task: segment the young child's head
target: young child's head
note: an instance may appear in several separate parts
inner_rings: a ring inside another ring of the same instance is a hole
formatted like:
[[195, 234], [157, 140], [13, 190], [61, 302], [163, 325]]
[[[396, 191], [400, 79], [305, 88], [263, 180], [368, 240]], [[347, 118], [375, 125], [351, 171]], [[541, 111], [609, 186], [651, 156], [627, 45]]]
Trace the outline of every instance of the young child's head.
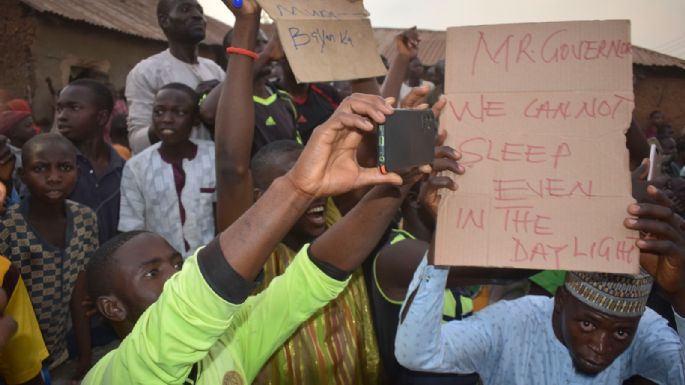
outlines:
[[[257, 200], [276, 178], [283, 176], [292, 168], [299, 157], [303, 149], [302, 145], [290, 140], [280, 140], [272, 142], [261, 148], [253, 157], [251, 163], [251, 169], [255, 187], [255, 196]], [[308, 242], [322, 234], [326, 230], [325, 215], [325, 199], [317, 199], [311, 205], [302, 217], [299, 218], [289, 233]]]
[[22, 181], [28, 188], [33, 198], [52, 204], [62, 204], [74, 188], [77, 180], [78, 174], [76, 163], [76, 150], [71, 142], [61, 135], [54, 133], [47, 133], [34, 136], [24, 144], [22, 152], [22, 167], [19, 172]]
[[89, 79], [81, 79], [72, 82], [61, 91], [57, 103], [57, 126], [60, 133], [74, 143], [78, 143], [88, 140], [103, 140], [103, 131], [109, 119], [114, 104], [112, 94], [105, 84]]
[[167, 280], [174, 274], [180, 270], [183, 262], [182, 256], [168, 244], [165, 239], [154, 233], [139, 231], [133, 231], [120, 234], [108, 241], [92, 254], [86, 269], [88, 292], [99, 312], [113, 323], [118, 332], [122, 337], [128, 334], [144, 311], [158, 299]]
[[198, 95], [194, 90], [185, 84], [177, 83], [171, 83], [162, 87], [158, 92], [154, 101], [152, 123], [153, 131], [163, 144], [177, 144], [188, 140], [193, 126], [199, 123], [198, 100]]

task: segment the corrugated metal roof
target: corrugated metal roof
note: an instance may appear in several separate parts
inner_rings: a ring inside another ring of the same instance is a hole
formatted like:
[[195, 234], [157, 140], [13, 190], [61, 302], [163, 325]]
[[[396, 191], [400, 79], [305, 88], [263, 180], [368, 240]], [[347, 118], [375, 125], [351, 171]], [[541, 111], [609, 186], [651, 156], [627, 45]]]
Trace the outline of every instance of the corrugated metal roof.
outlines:
[[[49, 12], [76, 21], [80, 21], [119, 32], [153, 40], [167, 41], [157, 23], [156, 8], [155, 2], [148, 0], [20, 0], [27, 5], [40, 12]], [[230, 27], [215, 19], [207, 16], [207, 28], [205, 44], [221, 44], [224, 35]]]
[[[424, 65], [433, 65], [439, 60], [444, 60], [445, 56], [446, 42], [446, 31], [441, 31], [418, 30], [421, 41], [419, 48], [419, 58]], [[641, 47], [633, 46], [633, 63], [648, 66], [667, 66], [676, 67], [685, 70], [685, 60], [674, 57]], [[394, 41], [394, 37], [403, 31], [402, 29], [384, 28], [374, 28], [374, 36], [379, 48], [380, 52], [390, 60], [394, 58], [397, 53]]]
[[637, 46], [633, 46], [633, 60], [634, 64], [649, 66], [673, 66], [685, 70], [685, 60], [675, 57]]

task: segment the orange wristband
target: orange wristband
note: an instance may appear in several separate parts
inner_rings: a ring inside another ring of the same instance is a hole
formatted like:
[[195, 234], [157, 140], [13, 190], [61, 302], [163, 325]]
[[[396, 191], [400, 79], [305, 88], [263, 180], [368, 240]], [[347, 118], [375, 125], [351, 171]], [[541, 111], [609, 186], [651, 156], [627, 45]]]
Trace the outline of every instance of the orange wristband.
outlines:
[[258, 54], [252, 51], [246, 49], [234, 47], [228, 47], [225, 51], [229, 54], [237, 54], [247, 56], [255, 60], [258, 58]]

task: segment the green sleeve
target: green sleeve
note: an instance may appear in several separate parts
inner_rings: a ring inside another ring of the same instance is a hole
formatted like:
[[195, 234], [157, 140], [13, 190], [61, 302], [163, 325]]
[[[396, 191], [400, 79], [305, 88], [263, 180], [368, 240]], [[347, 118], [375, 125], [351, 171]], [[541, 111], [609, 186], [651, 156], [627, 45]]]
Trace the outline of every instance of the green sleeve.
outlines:
[[208, 351], [227, 330], [232, 321], [232, 317], [241, 305], [231, 304], [220, 297], [210, 287], [198, 267], [197, 253], [186, 261], [181, 271], [168, 280], [160, 297], [139, 319], [134, 328], [117, 349], [106, 356], [91, 370], [83, 381], [84, 385], [107, 384], [182, 384], [186, 379], [193, 364], [203, 359]]
[[226, 335], [229, 348], [237, 364], [241, 367], [246, 383], [251, 383], [274, 352], [296, 331], [299, 326], [341, 293], [349, 282], [349, 278], [344, 281], [335, 280], [324, 273], [311, 261], [307, 253], [308, 244], [298, 252], [291, 264], [281, 276], [276, 277], [262, 293], [248, 299], [235, 317], [231, 328], [233, 332]]
[[552, 295], [555, 295], [557, 289], [563, 285], [565, 281], [566, 273], [565, 271], [553, 270], [546, 270], [529, 277], [529, 279], [531, 282], [535, 283], [547, 291]]

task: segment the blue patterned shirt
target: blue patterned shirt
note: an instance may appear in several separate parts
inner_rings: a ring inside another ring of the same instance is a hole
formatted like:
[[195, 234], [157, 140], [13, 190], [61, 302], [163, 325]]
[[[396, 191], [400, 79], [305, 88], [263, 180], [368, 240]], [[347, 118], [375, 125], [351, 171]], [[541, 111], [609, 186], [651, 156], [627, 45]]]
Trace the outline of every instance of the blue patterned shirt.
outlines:
[[512, 301], [502, 301], [492, 305], [464, 320], [449, 322], [441, 325], [443, 296], [449, 270], [427, 265], [425, 258], [417, 269], [407, 294], [417, 292], [404, 320], [399, 326], [395, 345], [395, 353], [399, 362], [410, 369], [447, 373], [479, 373], [484, 384], [560, 385], [565, 384], [619, 384], [637, 374], [659, 384], [685, 384], [685, 358], [683, 348], [685, 341], [685, 319], [675, 315], [680, 335], [668, 326], [666, 320], [648, 308], [640, 321], [636, 335], [630, 346], [605, 370], [594, 376], [585, 375], [576, 371], [567, 348], [556, 337], [552, 325], [553, 299], [540, 296], [528, 296]]

